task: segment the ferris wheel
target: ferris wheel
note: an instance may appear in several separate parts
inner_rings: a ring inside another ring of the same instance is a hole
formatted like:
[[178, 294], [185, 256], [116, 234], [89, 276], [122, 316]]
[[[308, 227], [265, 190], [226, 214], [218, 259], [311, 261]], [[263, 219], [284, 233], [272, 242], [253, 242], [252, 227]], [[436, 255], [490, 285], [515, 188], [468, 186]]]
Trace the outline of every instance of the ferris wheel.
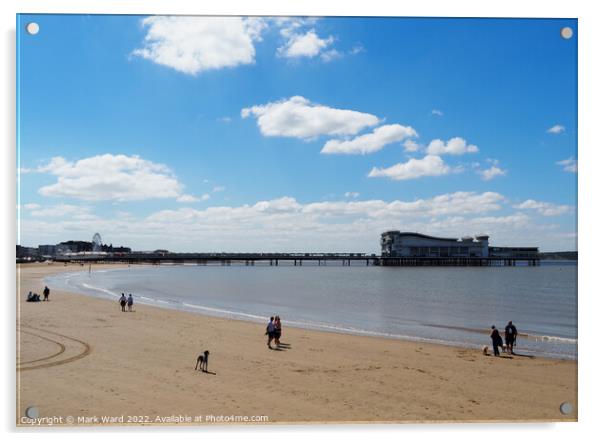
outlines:
[[101, 249], [102, 241], [101, 237], [99, 233], [95, 233], [92, 240], [93, 246], [93, 251], [100, 251]]

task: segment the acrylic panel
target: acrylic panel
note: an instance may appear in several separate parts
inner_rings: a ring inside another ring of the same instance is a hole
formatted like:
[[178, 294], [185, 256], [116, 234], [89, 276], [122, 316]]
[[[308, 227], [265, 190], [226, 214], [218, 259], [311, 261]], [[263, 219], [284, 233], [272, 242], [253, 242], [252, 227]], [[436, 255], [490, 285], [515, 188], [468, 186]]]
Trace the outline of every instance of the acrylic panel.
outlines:
[[18, 14], [17, 19], [17, 426], [173, 425], [310, 423], [577, 421], [577, 19], [354, 17], [283, 17]]

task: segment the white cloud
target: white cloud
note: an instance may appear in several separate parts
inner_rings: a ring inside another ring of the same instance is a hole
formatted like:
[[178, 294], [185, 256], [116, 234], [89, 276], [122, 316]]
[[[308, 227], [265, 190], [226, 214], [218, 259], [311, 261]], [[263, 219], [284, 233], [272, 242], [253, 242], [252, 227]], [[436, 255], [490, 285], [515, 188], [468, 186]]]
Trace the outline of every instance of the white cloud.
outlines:
[[142, 47], [134, 50], [132, 54], [174, 69], [185, 74], [196, 75], [204, 71], [254, 63], [255, 57], [255, 51], [254, 42], [261, 39], [261, 33], [266, 25], [264, 20], [260, 18], [222, 17], [164, 16], [153, 16], [142, 19], [142, 24], [147, 30]]
[[577, 160], [571, 157], [572, 158], [564, 159], [566, 160], [557, 161], [556, 164], [562, 166], [564, 171], [572, 173], [576, 173], [577, 171]]
[[215, 186], [212, 190], [212, 192], [222, 192], [226, 190], [227, 189], [223, 186]]
[[432, 115], [437, 116], [442, 116], [444, 115], [442, 111], [437, 109], [433, 109], [431, 112]]
[[38, 167], [37, 171], [41, 173], [48, 173], [57, 177], [56, 183], [39, 188], [39, 193], [45, 196], [72, 198], [91, 201], [111, 200], [118, 201], [128, 201], [158, 198], [182, 198], [187, 196], [182, 194], [183, 186], [167, 166], [149, 161], [136, 156], [104, 154], [71, 162], [61, 157], [54, 157], [48, 164]]
[[399, 163], [388, 168], [380, 168], [374, 167], [367, 176], [369, 177], [387, 177], [396, 180], [405, 180], [414, 179], [427, 176], [437, 176], [449, 174], [451, 170], [439, 156], [432, 155], [428, 155], [421, 159], [416, 159], [412, 158], [405, 163]]
[[520, 204], [514, 206], [514, 208], [521, 209], [528, 209], [537, 211], [540, 214], [544, 216], [555, 216], [564, 214], [569, 213], [572, 209], [572, 207], [568, 205], [558, 205], [546, 202], [536, 201], [532, 199], [528, 199]]
[[23, 208], [27, 210], [35, 210], [40, 208], [42, 207], [38, 204], [33, 203], [30, 203], [22, 205], [22, 209]]
[[345, 197], [350, 198], [354, 198], [354, 199], [359, 197], [360, 195], [360, 193], [358, 192], [345, 192], [344, 195]]
[[323, 135], [337, 136], [346, 135], [354, 135], [364, 128], [373, 126], [379, 123], [379, 119], [373, 115], [351, 110], [333, 108], [313, 103], [301, 96], [294, 96], [288, 99], [242, 109], [241, 113], [242, 119], [251, 116], [255, 116], [261, 133], [265, 136], [281, 136], [310, 139]]
[[479, 193], [471, 192], [456, 192], [436, 196], [429, 199], [419, 199], [412, 201], [404, 201], [396, 200], [388, 203], [381, 200], [320, 202], [310, 203], [303, 206], [302, 213], [317, 214], [325, 217], [359, 215], [371, 218], [393, 218], [409, 216], [429, 217], [436, 216], [447, 216], [456, 214], [481, 213], [499, 210], [501, 207], [500, 203], [506, 200], [500, 193], [490, 192]]
[[192, 195], [186, 194], [182, 195], [181, 195], [176, 198], [177, 202], [186, 203], [194, 202], [198, 202], [200, 199]]
[[330, 36], [326, 38], [320, 38], [316, 33], [314, 29], [312, 29], [302, 34], [298, 34], [294, 33], [289, 36], [287, 42], [282, 46], [278, 48], [277, 53], [280, 56], [289, 58], [304, 57], [312, 58], [320, 54], [320, 53], [334, 42], [334, 37]]
[[498, 176], [502, 176], [506, 175], [507, 171], [507, 170], [502, 169], [495, 165], [493, 165], [489, 168], [484, 170], [479, 170], [477, 173], [481, 175], [482, 180], [488, 181], [493, 179]]
[[404, 143], [404, 150], [407, 152], [416, 152], [420, 150], [421, 146], [420, 144], [419, 144], [415, 141], [411, 139], [407, 139]]
[[268, 201], [261, 201], [252, 206], [253, 210], [264, 213], [278, 213], [297, 212], [303, 207], [298, 203], [295, 198], [289, 197], [283, 197], [281, 198], [275, 199]]
[[37, 204], [35, 208], [31, 208], [29, 214], [34, 217], [52, 218], [53, 217], [68, 217], [74, 219], [87, 219], [96, 218], [91, 213], [90, 207], [77, 205], [65, 204], [58, 204], [58, 205], [42, 207]]
[[491, 235], [491, 244], [502, 246], [538, 246], [550, 249], [571, 249], [574, 245], [574, 235], [551, 224], [539, 224], [536, 209], [528, 213], [520, 211], [514, 213], [503, 194], [492, 192], [455, 192], [424, 199], [390, 200], [351, 200], [302, 203], [289, 196], [237, 206], [212, 206], [201, 209], [183, 207], [176, 210], [162, 210], [145, 217], [121, 216], [117, 213], [102, 211], [102, 218], [75, 219], [70, 216], [56, 217], [25, 217], [21, 222], [22, 242], [27, 244], [54, 243], [70, 239], [88, 240], [96, 230], [114, 243], [132, 247], [138, 250], [164, 248], [176, 251], [208, 251], [367, 252], [379, 252], [380, 232], [390, 229], [399, 229], [449, 237], [459, 237], [466, 234], [487, 233]]
[[548, 133], [555, 134], [560, 134], [564, 132], [565, 132], [565, 127], [562, 125], [561, 125], [558, 124], [551, 127], [547, 130]]
[[343, 54], [337, 50], [335, 49], [331, 49], [322, 53], [321, 52], [320, 57], [323, 61], [328, 62], [338, 59], [342, 58]]
[[479, 151], [477, 146], [467, 144], [466, 140], [460, 137], [454, 137], [447, 141], [447, 143], [439, 139], [432, 140], [427, 149], [427, 153], [431, 155], [441, 155], [445, 154], [456, 155], [462, 155], [468, 153], [475, 153]]
[[320, 153], [331, 154], [366, 154], [373, 153], [380, 150], [386, 145], [395, 142], [399, 142], [406, 138], [418, 136], [417, 132], [410, 126], [404, 126], [397, 124], [384, 125], [374, 129], [372, 133], [361, 135], [349, 140], [331, 140], [327, 141]]

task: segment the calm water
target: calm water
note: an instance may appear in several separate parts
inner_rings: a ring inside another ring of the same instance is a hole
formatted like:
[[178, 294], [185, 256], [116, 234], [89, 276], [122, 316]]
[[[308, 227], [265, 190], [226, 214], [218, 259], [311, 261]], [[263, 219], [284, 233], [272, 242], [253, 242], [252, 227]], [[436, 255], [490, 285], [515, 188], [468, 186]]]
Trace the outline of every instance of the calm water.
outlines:
[[509, 319], [513, 321], [522, 335], [518, 340], [517, 353], [575, 359], [577, 355], [577, 264], [555, 263], [534, 267], [465, 268], [404, 268], [317, 266], [290, 267], [240, 266], [168, 266], [107, 270], [62, 274], [46, 279], [51, 288], [70, 290], [117, 300], [121, 292], [132, 293], [137, 302], [213, 315], [263, 322], [268, 316], [278, 314], [283, 318], [283, 327], [290, 326], [426, 341], [473, 347], [489, 344], [488, 330], [493, 323], [502, 330]]

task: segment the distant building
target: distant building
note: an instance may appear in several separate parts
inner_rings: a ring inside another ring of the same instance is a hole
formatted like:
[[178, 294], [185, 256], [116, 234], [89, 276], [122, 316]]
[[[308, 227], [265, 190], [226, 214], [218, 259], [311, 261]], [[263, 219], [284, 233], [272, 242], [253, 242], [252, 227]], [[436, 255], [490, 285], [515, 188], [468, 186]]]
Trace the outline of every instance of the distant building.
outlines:
[[538, 247], [490, 247], [489, 254], [493, 257], [505, 258], [524, 259], [532, 259], [540, 257]]
[[383, 257], [488, 257], [489, 253], [488, 241], [489, 237], [485, 235], [474, 238], [470, 237], [465, 237], [461, 239], [453, 238], [444, 238], [415, 233], [395, 231], [387, 231], [381, 235], [381, 252]]
[[39, 254], [42, 256], [48, 257], [52, 257], [56, 255], [57, 250], [57, 246], [55, 245], [39, 245], [38, 248]]
[[478, 235], [474, 237], [450, 238], [435, 237], [418, 233], [394, 231], [388, 231], [381, 234], [381, 253], [383, 257], [427, 257], [431, 258], [462, 257], [484, 258], [489, 257], [533, 259], [538, 258], [538, 247], [489, 247], [489, 235]]
[[113, 253], [128, 254], [132, 251], [130, 247], [125, 247], [121, 246], [117, 247], [112, 247], [112, 244], [111, 247], [111, 252]]
[[16, 245], [16, 258], [19, 259], [29, 259], [27, 260], [35, 259], [39, 257], [39, 253], [38, 248], [29, 247], [25, 247], [20, 245]]
[[86, 252], [91, 252], [93, 249], [93, 243], [84, 241], [77, 241], [69, 240], [71, 241], [62, 242], [57, 245], [57, 254], [75, 253]]

